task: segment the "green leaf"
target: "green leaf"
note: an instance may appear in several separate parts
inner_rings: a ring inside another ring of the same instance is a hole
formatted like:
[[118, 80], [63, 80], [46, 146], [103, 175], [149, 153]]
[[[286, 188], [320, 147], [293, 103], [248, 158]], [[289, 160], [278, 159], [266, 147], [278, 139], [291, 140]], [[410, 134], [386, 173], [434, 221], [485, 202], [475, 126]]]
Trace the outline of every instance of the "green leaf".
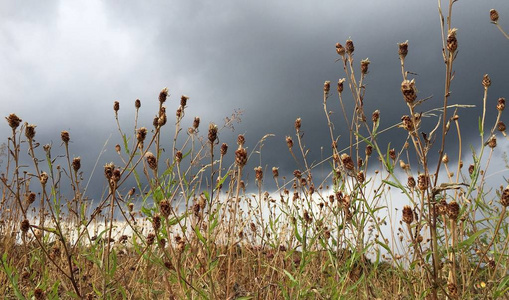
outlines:
[[481, 230], [480, 230], [471, 235], [469, 238], [463, 241], [458, 244], [458, 250], [459, 250], [467, 246], [471, 246], [479, 236], [488, 230], [488, 228], [486, 228]]

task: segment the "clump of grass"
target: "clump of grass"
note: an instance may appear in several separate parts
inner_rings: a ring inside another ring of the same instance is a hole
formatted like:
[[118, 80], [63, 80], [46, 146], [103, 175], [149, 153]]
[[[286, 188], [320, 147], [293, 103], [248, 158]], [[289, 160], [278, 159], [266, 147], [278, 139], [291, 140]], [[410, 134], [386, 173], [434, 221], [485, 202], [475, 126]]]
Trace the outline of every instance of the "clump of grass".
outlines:
[[[450, 105], [454, 61], [458, 52], [457, 30], [450, 25], [454, 0], [450, 1], [445, 19], [439, 1], [445, 68], [445, 86], [442, 107], [421, 112], [420, 105], [430, 98], [419, 97], [417, 80], [406, 69], [406, 59], [411, 53], [408, 41], [398, 45], [402, 80], [402, 105], [408, 106], [408, 113], [388, 128], [379, 128], [382, 111], [364, 112], [370, 60], [361, 60], [357, 70], [354, 58], [355, 47], [352, 39], [335, 46], [344, 74], [332, 91], [330, 80], [323, 84], [323, 107], [330, 137], [329, 157], [318, 163], [310, 162], [304, 139], [305, 118], [296, 118], [293, 132], [284, 139], [296, 167], [292, 174], [281, 174], [278, 166], [257, 165], [248, 177], [252, 154], [260, 153], [269, 135], [263, 136], [251, 150], [248, 146], [249, 138], [239, 134], [235, 151], [218, 137], [241, 116], [234, 114], [221, 126], [210, 122], [204, 135], [200, 135], [200, 117], [194, 117], [187, 128], [186, 108], [193, 100], [183, 94], [175, 110], [174, 124], [167, 115], [169, 91], [166, 87], [158, 94], [159, 108], [149, 126], [138, 118], [142, 104], [139, 99], [134, 102], [134, 127], [126, 131], [118, 119], [124, 108], [115, 100], [113, 110], [120, 138], [115, 147], [118, 159], [104, 164], [105, 193], [100, 200], [92, 201], [85, 196], [81, 157], [70, 157], [71, 133], [61, 131], [61, 153], [50, 144], [39, 147], [36, 141], [36, 126], [26, 123], [13, 113], [5, 118], [12, 131], [6, 146], [7, 156], [2, 181], [0, 243], [2, 251], [0, 292], [8, 297], [44, 299], [49, 298], [169, 298], [257, 299], [418, 298], [424, 299], [502, 297], [507, 293], [509, 240], [506, 212], [509, 201], [509, 182], [500, 179], [500, 189], [494, 190], [487, 183], [488, 169], [499, 138], [507, 139], [502, 118], [506, 99], [499, 98], [496, 105], [487, 104], [491, 79], [485, 74], [479, 85], [484, 94], [479, 124], [480, 142], [471, 155], [472, 164], [465, 168], [461, 129], [461, 111], [470, 105]], [[389, 130], [401, 132], [404, 140], [382, 145], [378, 137]], [[457, 136], [458, 143], [455, 164], [446, 146], [448, 134]], [[329, 163], [331, 172], [324, 178], [315, 177], [316, 166]], [[344, 112], [338, 121], [328, 111], [332, 101]], [[340, 139], [334, 123], [344, 122], [349, 134]], [[498, 110], [492, 126], [486, 118], [487, 109]], [[401, 212], [393, 205], [393, 197], [406, 200]], [[423, 124], [437, 120], [433, 130], [425, 133]], [[265, 189], [267, 180], [273, 180], [277, 190], [269, 192]], [[344, 102], [353, 101], [353, 109], [347, 112]], [[440, 155], [430, 155], [432, 148]]]

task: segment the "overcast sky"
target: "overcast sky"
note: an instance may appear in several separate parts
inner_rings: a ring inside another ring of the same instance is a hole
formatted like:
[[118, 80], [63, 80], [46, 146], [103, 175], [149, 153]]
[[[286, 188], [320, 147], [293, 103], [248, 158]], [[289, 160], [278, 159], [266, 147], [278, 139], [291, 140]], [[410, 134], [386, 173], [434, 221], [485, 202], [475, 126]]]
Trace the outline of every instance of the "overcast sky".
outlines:
[[[351, 38], [354, 42], [356, 64], [367, 57], [371, 62], [366, 83], [365, 109], [368, 115], [377, 108], [382, 112], [381, 128], [392, 126], [408, 111], [400, 93], [401, 75], [396, 43], [408, 40], [410, 45], [406, 63], [407, 69], [414, 72], [420, 98], [434, 96], [421, 110], [441, 106], [445, 69], [441, 54], [440, 28], [436, 1], [215, 1], [1, 1], [0, 15], [0, 116], [16, 113], [23, 120], [37, 125], [37, 140], [42, 144], [53, 142], [57, 147], [60, 143], [60, 130], [68, 130], [72, 136], [71, 155], [83, 157], [84, 171], [89, 173], [108, 136], [113, 135], [99, 165], [115, 159], [113, 148], [119, 141], [112, 108], [113, 101], [120, 100], [120, 116], [125, 128], [131, 128], [135, 98], [142, 101], [140, 125], [150, 127], [158, 106], [157, 95], [164, 86], [169, 88], [171, 96], [167, 104], [168, 115], [172, 119], [182, 93], [189, 96], [186, 118], [189, 123], [195, 115], [202, 118], [202, 134], [211, 120], [219, 124], [236, 109], [243, 110], [242, 122], [236, 125], [234, 134], [221, 134], [221, 141], [234, 145], [233, 135], [244, 133], [250, 147], [268, 132], [277, 135], [267, 141], [263, 153], [264, 165], [278, 165], [288, 172], [296, 168], [286, 149], [285, 135], [294, 135], [293, 125], [295, 118], [301, 117], [311, 161], [320, 159], [320, 147], [329, 150], [330, 142], [322, 105], [323, 82], [328, 79], [333, 83], [344, 76], [341, 63], [336, 63], [335, 43]], [[493, 83], [489, 91], [488, 119], [492, 125], [497, 97], [509, 97], [509, 43], [489, 20], [489, 9], [496, 8], [501, 15], [500, 24], [509, 30], [509, 2], [505, 0], [489, 1], [460, 0], [453, 7], [453, 26], [458, 28], [459, 53], [455, 65], [456, 73], [450, 103], [477, 104], [478, 108], [460, 111], [466, 148], [477, 140], [477, 118], [481, 114], [482, 76], [488, 72]], [[345, 135], [337, 97], [334, 93], [329, 108], [335, 112], [332, 117], [337, 129], [336, 134]], [[396, 129], [381, 139], [386, 143], [396, 136], [403, 137], [405, 132]], [[5, 142], [10, 130], [5, 122], [0, 128], [1, 137]], [[166, 128], [168, 139], [172, 137], [173, 129]], [[497, 158], [501, 158], [504, 149], [499, 149]], [[506, 114], [501, 119], [509, 124]]]

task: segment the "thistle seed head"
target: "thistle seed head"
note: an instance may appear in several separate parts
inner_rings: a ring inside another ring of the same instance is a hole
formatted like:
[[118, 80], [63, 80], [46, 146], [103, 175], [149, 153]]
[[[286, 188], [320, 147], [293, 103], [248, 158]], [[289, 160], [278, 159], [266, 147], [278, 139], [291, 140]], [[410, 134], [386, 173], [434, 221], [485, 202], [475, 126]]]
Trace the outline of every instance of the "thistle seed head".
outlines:
[[81, 158], [79, 157], [75, 157], [72, 162], [72, 166], [74, 171], [77, 172], [78, 172], [78, 171], [81, 167]]
[[161, 104], [165, 102], [167, 100], [168, 94], [169, 91], [167, 87], [166, 87], [162, 89], [159, 95], [159, 101]]
[[413, 176], [409, 176], [407, 180], [407, 184], [410, 188], [414, 188], [416, 186], [416, 182]]
[[223, 143], [220, 148], [220, 152], [221, 156], [223, 156], [227, 154], [228, 146], [226, 143]]
[[339, 43], [336, 43], [335, 48], [336, 46], [336, 52], [339, 54], [337, 55], [344, 56], [345, 52], [345, 48]]
[[157, 168], [158, 162], [157, 164], [157, 159], [153, 153], [152, 152], [148, 152], [145, 154], [145, 158], [148, 165], [150, 169], [154, 170]]
[[345, 45], [345, 49], [347, 53], [347, 54], [352, 55], [355, 49], [354, 46], [353, 41], [349, 39], [350, 40], [347, 40]]
[[9, 125], [12, 129], [16, 129], [18, 127], [22, 120], [15, 114], [10, 114], [6, 119]]
[[405, 223], [410, 224], [414, 221], [413, 211], [411, 207], [407, 205], [405, 205], [402, 212], [403, 216], [402, 218]]
[[165, 218], [168, 218], [171, 212], [171, 207], [168, 200], [167, 199], [163, 199], [162, 201], [161, 199], [159, 206], [161, 215]]
[[429, 185], [429, 177], [428, 177], [424, 174], [419, 174], [418, 179], [418, 186], [419, 190], [423, 191], [427, 190], [427, 189]]
[[245, 143], [245, 136], [241, 134], [239, 134], [237, 138], [237, 143], [239, 147], [243, 147]]
[[457, 220], [460, 211], [460, 207], [458, 203], [454, 201], [451, 201], [447, 206], [447, 213], [450, 219], [453, 220]]
[[104, 166], [104, 172], [105, 176], [108, 180], [112, 179], [113, 175], [113, 170], [114, 172], [115, 167], [113, 163], [109, 163]]
[[137, 140], [138, 142], [143, 143], [144, 139], [145, 140], [147, 133], [147, 128], [143, 127], [142, 127], [137, 130], [137, 136], [136, 134]]
[[208, 139], [211, 144], [215, 144], [214, 143], [217, 138], [218, 128], [214, 123], [211, 123], [209, 124]]
[[411, 81], [407, 80], [404, 80], [401, 85], [401, 90], [404, 98], [407, 103], [411, 104], [416, 100], [417, 96], [417, 90], [415, 86], [415, 81], [413, 78]]
[[245, 166], [245, 165], [247, 162], [247, 152], [244, 147], [239, 149], [235, 151], [236, 160], [235, 160], [238, 166], [241, 167]]
[[36, 133], [35, 129], [37, 125], [25, 123], [25, 136], [26, 136], [28, 140], [33, 140], [34, 137]]
[[457, 28], [454, 28], [449, 30], [447, 38], [447, 49], [452, 53], [453, 53], [457, 50], [458, 44], [458, 42], [456, 36]]
[[355, 166], [354, 167], [354, 163], [350, 155], [343, 153], [340, 158], [345, 168], [345, 169], [349, 170], [353, 170]]
[[368, 67], [370, 63], [369, 59], [365, 58], [367, 59], [361, 60], [361, 73], [365, 75], [368, 71]]
[[406, 130], [409, 131], [413, 131], [414, 129], [414, 124], [410, 116], [406, 115], [404, 115], [401, 119], [402, 123], [402, 127]]
[[187, 103], [187, 101], [189, 98], [188, 96], [184, 95], [183, 96], [182, 94], [180, 103], [181, 107], [186, 107]]
[[61, 138], [64, 143], [64, 144], [68, 144], [68, 143], [70, 140], [70, 136], [68, 131], [62, 131], [61, 134]]
[[400, 57], [401, 60], [404, 60], [408, 52], [408, 40], [403, 43], [399, 43], [398, 46], [398, 53]]

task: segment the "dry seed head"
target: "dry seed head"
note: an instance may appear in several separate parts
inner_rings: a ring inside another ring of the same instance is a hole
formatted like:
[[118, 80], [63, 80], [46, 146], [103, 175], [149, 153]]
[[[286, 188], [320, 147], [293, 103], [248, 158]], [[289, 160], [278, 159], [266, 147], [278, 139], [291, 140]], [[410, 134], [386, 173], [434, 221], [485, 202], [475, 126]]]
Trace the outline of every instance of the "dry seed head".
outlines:
[[468, 169], [469, 174], [472, 175], [475, 169], [475, 166], [472, 164], [471, 164]]
[[345, 49], [347, 53], [347, 54], [352, 55], [355, 49], [354, 46], [353, 41], [349, 39], [350, 40], [347, 40], [345, 45]]
[[505, 207], [509, 206], [509, 186], [503, 190], [500, 201], [501, 205]]
[[155, 239], [155, 234], [153, 233], [149, 233], [147, 236], [146, 241], [149, 246], [153, 244]]
[[134, 203], [129, 203], [128, 206], [128, 210], [131, 214], [133, 212], [134, 208]]
[[133, 187], [129, 190], [128, 195], [130, 197], [132, 197], [135, 193], [136, 189]]
[[181, 151], [177, 151], [175, 154], [175, 160], [178, 162], [176, 163], [180, 163], [183, 157], [183, 153]]
[[457, 50], [458, 44], [458, 42], [456, 36], [457, 28], [454, 28], [449, 30], [447, 38], [447, 49], [452, 53], [453, 53]]
[[349, 154], [343, 153], [340, 158], [343, 164], [347, 170], [353, 170], [355, 166], [354, 167], [354, 163], [352, 159]]
[[365, 58], [367, 59], [361, 60], [361, 73], [363, 74], [367, 74], [368, 70], [368, 67], [370, 63], [369, 59]]
[[183, 116], [183, 108], [181, 106], [177, 109], [176, 113], [176, 117], [177, 119], [181, 119]]
[[415, 100], [417, 97], [417, 90], [415, 86], [415, 81], [413, 78], [410, 82], [409, 80], [404, 80], [401, 85], [401, 90], [404, 98], [407, 103], [412, 104]]
[[105, 176], [109, 181], [113, 176], [113, 172], [115, 168], [114, 164], [113, 163], [109, 163], [104, 166], [104, 172]]
[[301, 118], [297, 118], [295, 122], [294, 126], [297, 132], [299, 132], [301, 127]]
[[157, 163], [157, 159], [153, 153], [151, 152], [147, 152], [145, 155], [146, 160], [149, 167], [153, 170], [155, 170], [156, 169], [158, 164]]
[[42, 172], [40, 175], [40, 181], [42, 185], [45, 185], [47, 183], [48, 179], [48, 174], [46, 172]]
[[497, 124], [497, 130], [502, 132], [506, 130], [506, 126], [504, 122], [500, 121]]
[[7, 120], [9, 125], [12, 129], [16, 129], [18, 127], [22, 120], [15, 114], [11, 114], [5, 119]]
[[482, 84], [486, 90], [491, 84], [491, 80], [488, 74], [485, 74], [483, 77]]
[[235, 158], [235, 160], [239, 167], [244, 167], [247, 162], [247, 151], [243, 148], [241, 148], [235, 151], [236, 160]]
[[402, 160], [399, 161], [400, 167], [404, 170], [405, 170], [409, 169], [409, 165], [408, 165]]
[[27, 197], [27, 201], [28, 205], [31, 205], [34, 201], [35, 203], [36, 198], [36, 194], [32, 192], [30, 193], [29, 193]]
[[138, 109], [141, 107], [141, 103], [140, 99], [136, 99], [135, 102], [135, 108]]
[[214, 143], [217, 138], [218, 126], [213, 123], [211, 123], [209, 124], [208, 139], [211, 144], [215, 144]]
[[456, 298], [458, 295], [458, 288], [456, 284], [452, 282], [448, 282], [447, 286], [450, 296]]
[[117, 168], [113, 172], [112, 180], [115, 182], [116, 182], [120, 181], [121, 177], [121, 170]]
[[286, 142], [289, 149], [293, 148], [293, 141], [291, 137], [289, 136], [286, 137]]
[[442, 158], [442, 163], [447, 164], [448, 164], [449, 160], [448, 155], [446, 154], [444, 154]]
[[427, 176], [424, 174], [419, 174], [418, 179], [418, 189], [422, 191], [427, 190], [429, 183], [429, 177], [425, 177]]
[[399, 51], [398, 49], [398, 53], [400, 57], [400, 59], [404, 60], [408, 52], [408, 40], [403, 43], [399, 43], [398, 45]]
[[164, 199], [160, 201], [159, 205], [160, 211], [160, 213], [164, 218], [168, 218], [171, 212], [171, 207], [168, 200], [166, 199]]
[[79, 157], [75, 157], [72, 162], [72, 166], [75, 172], [79, 172], [78, 171], [81, 167], [81, 158]]
[[116, 144], [115, 149], [116, 152], [119, 153], [121, 152], [121, 146], [118, 144]]
[[396, 152], [394, 148], [393, 148], [389, 150], [389, 156], [394, 162], [396, 159]]
[[163, 106], [162, 106], [159, 113], [159, 117], [156, 116], [157, 120], [157, 126], [153, 126], [156, 127], [160, 127], [164, 126], [167, 122], [166, 108]]
[[153, 218], [152, 223], [153, 227], [156, 232], [160, 229], [161, 225], [161, 218], [157, 213]]
[[410, 116], [406, 115], [403, 115], [401, 119], [402, 123], [402, 127], [406, 130], [409, 131], [413, 131], [414, 129], [414, 124]]
[[373, 123], [377, 123], [379, 120], [380, 116], [380, 112], [379, 110], [375, 110], [372, 114], [372, 119]]
[[450, 219], [455, 220], [457, 220], [460, 211], [460, 207], [458, 203], [454, 201], [451, 201], [447, 206], [447, 213]]
[[193, 123], [193, 127], [195, 130], [198, 129], [198, 128], [200, 124], [200, 119], [199, 117], [195, 117]]
[[407, 180], [407, 184], [410, 188], [414, 188], [416, 184], [416, 182], [413, 176], [409, 176]]
[[226, 143], [223, 143], [220, 148], [220, 152], [221, 156], [223, 156], [227, 154], [228, 146]]
[[499, 112], [503, 111], [505, 108], [505, 98], [501, 97], [502, 98], [499, 98], [497, 102], [497, 106], [496, 107]]
[[114, 101], [113, 109], [117, 115], [120, 106], [119, 101]]
[[36, 131], [35, 132], [36, 125], [32, 124], [25, 123], [25, 136], [30, 140], [32, 140], [34, 138]]
[[326, 81], [325, 80], [323, 89], [326, 94], [328, 94], [330, 90], [330, 81]]
[[142, 127], [137, 130], [137, 136], [136, 134], [137, 140], [137, 141], [141, 143], [145, 140], [147, 133], [147, 128], [143, 127]]
[[237, 144], [240, 146], [238, 147], [242, 147], [245, 143], [245, 139], [244, 135], [240, 134], [239, 134], [237, 138]]
[[344, 88], [344, 86], [345, 78], [342, 78], [338, 80], [337, 89], [338, 93], [341, 94], [343, 92]]
[[493, 149], [494, 148], [497, 146], [497, 141], [495, 135], [494, 135], [489, 139], [488, 144], [488, 146]]
[[183, 96], [182, 94], [180, 103], [181, 107], [185, 107], [187, 105], [187, 101], [189, 98], [188, 96], [184, 95]]
[[259, 167], [254, 168], [255, 173], [255, 177], [257, 181], [261, 181], [263, 178], [263, 170], [261, 166], [257, 166]]
[[37, 300], [42, 300], [46, 298], [45, 292], [40, 288], [36, 288], [34, 291], [34, 298]]
[[294, 170], [293, 174], [295, 178], [300, 179], [302, 176], [302, 172], [299, 170]]
[[438, 214], [442, 215], [446, 215], [448, 210], [448, 205], [445, 199], [441, 199], [439, 204], [437, 204], [438, 212]]
[[373, 149], [374, 148], [370, 145], [367, 145], [365, 149], [365, 152], [366, 156], [371, 156]]
[[20, 230], [24, 233], [26, 233], [30, 228], [30, 224], [29, 220], [26, 219], [22, 221], [20, 225]]
[[273, 167], [272, 169], [273, 177], [277, 177], [279, 176], [279, 172], [277, 167]]
[[159, 101], [161, 104], [165, 102], [168, 96], [168, 93], [169, 91], [167, 87], [166, 87], [162, 89], [159, 95]]
[[497, 11], [498, 10], [492, 9], [490, 11], [490, 20], [495, 23], [497, 22], [499, 18], [499, 15]]
[[344, 56], [345, 52], [345, 48], [339, 43], [336, 43], [335, 48], [336, 46], [336, 52], [339, 54], [337, 55]]
[[61, 133], [61, 137], [62, 141], [66, 144], [68, 144], [68, 143], [70, 140], [69, 132], [67, 131], [62, 131]]
[[410, 224], [413, 222], [413, 212], [411, 207], [407, 205], [405, 205], [402, 212], [403, 216], [402, 218], [405, 223]]
[[359, 171], [356, 176], [357, 179], [359, 183], [362, 183], [360, 184], [364, 183], [365, 179], [365, 176], [363, 171]]

